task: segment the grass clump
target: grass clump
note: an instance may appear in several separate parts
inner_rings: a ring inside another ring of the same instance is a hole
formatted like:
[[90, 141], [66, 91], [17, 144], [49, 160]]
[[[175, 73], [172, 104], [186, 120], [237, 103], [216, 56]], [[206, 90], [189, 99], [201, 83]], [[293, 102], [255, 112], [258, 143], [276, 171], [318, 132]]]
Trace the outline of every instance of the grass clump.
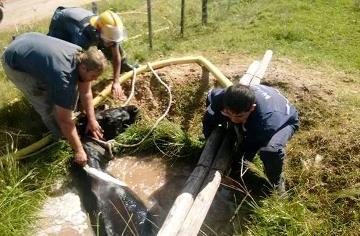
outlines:
[[22, 163], [15, 161], [12, 155], [3, 156], [0, 160], [0, 231], [2, 235], [28, 235], [30, 227], [34, 224], [38, 210], [41, 208], [41, 203], [52, 190], [52, 185], [56, 179], [66, 175], [69, 157], [69, 151], [64, 145], [60, 143], [45, 152]]
[[277, 195], [273, 195], [271, 199], [267, 199], [261, 202], [260, 205], [254, 208], [254, 214], [251, 215], [251, 222], [252, 226], [248, 228], [248, 234], [260, 236], [261, 235], [314, 235], [314, 231], [320, 233], [322, 230], [322, 219], [317, 217], [317, 215], [311, 212], [303, 202], [299, 199], [285, 199], [281, 198]]
[[[197, 158], [201, 152], [203, 142], [189, 135], [182, 130], [180, 126], [172, 122], [164, 120], [160, 123], [147, 139], [146, 139], [138, 146], [133, 149], [124, 148], [119, 145], [115, 145], [116, 149], [115, 152], [120, 153], [132, 152], [153, 153], [159, 153], [159, 152], [168, 158]], [[149, 121], [143, 121], [143, 120], [131, 126], [123, 133], [119, 135], [116, 139], [117, 142], [123, 144], [137, 144], [146, 136], [151, 129], [152, 125]]]

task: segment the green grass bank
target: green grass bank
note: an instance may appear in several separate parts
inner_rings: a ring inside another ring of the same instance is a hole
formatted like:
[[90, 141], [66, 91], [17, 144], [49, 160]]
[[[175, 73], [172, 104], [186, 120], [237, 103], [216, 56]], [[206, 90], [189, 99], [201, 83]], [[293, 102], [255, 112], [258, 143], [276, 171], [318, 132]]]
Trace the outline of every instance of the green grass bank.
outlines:
[[[308, 92], [301, 98], [296, 96], [296, 87], [278, 85], [295, 104], [300, 112], [302, 124], [301, 129], [289, 144], [286, 171], [289, 190], [289, 195], [284, 200], [274, 196], [255, 202], [248, 200], [245, 205], [250, 206], [251, 210], [245, 218], [235, 217], [234, 226], [236, 235], [358, 235], [360, 228], [360, 138], [360, 101], [359, 97], [360, 87], [359, 79], [360, 55], [359, 45], [360, 37], [360, 12], [359, 1], [351, 0], [335, 0], [331, 1], [319, 0], [241, 0], [209, 1], [209, 23], [205, 26], [201, 25], [201, 1], [186, 1], [185, 28], [184, 38], [180, 36], [180, 1], [170, 0], [153, 1], [153, 30], [169, 28], [154, 34], [153, 43], [153, 50], [148, 50], [146, 6], [146, 2], [138, 0], [125, 0], [123, 1], [104, 1], [99, 4], [100, 11], [108, 8], [121, 12], [129, 34], [129, 40], [123, 44], [131, 61], [140, 63], [174, 56], [193, 55], [204, 55], [216, 64], [223, 64], [226, 55], [244, 55], [248, 57], [259, 57], [267, 49], [272, 49], [275, 53], [274, 57], [289, 59], [297, 65], [319, 71], [329, 77], [329, 83], [335, 84], [327, 100]], [[0, 163], [0, 232], [5, 235], [29, 235], [29, 228], [34, 221], [35, 214], [50, 191], [53, 183], [67, 175], [67, 168], [71, 159], [71, 153], [66, 143], [60, 143], [42, 154], [18, 163], [11, 160], [11, 154]], [[0, 143], [3, 154], [37, 140], [45, 130], [38, 116], [20, 94], [5, 78], [2, 68], [0, 66]], [[158, 138], [177, 145], [164, 145], [164, 150], [174, 155], [191, 150], [199, 151], [201, 142], [197, 138], [200, 134], [199, 128], [190, 135], [181, 131], [183, 127], [173, 130], [173, 135], [167, 136], [171, 130], [166, 125], [156, 133]], [[9, 31], [0, 31], [0, 49], [7, 45], [12, 35], [30, 31], [37, 31], [46, 33], [49, 19], [20, 27], [19, 32]], [[136, 141], [146, 127], [139, 126], [132, 129], [121, 137], [130, 142], [132, 136]], [[177, 104], [185, 104], [189, 96], [182, 96], [179, 88]], [[192, 91], [190, 86], [182, 89], [190, 96]], [[322, 160], [319, 165], [315, 163], [317, 154], [321, 156]], [[147, 151], [155, 148], [148, 143], [143, 149]], [[321, 80], [322, 85], [326, 86], [327, 81]]]

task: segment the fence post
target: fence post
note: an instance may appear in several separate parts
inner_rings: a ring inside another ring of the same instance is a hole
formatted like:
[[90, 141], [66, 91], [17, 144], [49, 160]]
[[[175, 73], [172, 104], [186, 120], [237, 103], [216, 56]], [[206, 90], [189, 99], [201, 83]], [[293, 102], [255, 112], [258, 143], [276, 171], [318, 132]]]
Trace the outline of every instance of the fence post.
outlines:
[[94, 14], [98, 14], [98, 9], [97, 2], [92, 2], [92, 11]]
[[149, 43], [149, 48], [151, 49], [153, 48], [152, 41], [152, 24], [151, 7], [151, 0], [147, 0], [147, 7], [148, 23], [148, 27]]
[[182, 38], [184, 36], [184, 32], [185, 18], [185, 0], [181, 0], [181, 18], [180, 25], [181, 29], [180, 32]]
[[202, 0], [202, 24], [205, 25], [208, 23], [208, 10], [207, 6], [208, 0]]

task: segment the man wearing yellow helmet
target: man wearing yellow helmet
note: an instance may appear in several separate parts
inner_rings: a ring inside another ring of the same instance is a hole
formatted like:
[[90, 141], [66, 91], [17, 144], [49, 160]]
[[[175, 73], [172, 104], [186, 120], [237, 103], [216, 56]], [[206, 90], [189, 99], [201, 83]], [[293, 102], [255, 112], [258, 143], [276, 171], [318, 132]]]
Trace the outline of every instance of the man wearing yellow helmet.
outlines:
[[113, 81], [112, 90], [114, 98], [119, 98], [123, 95], [119, 79], [120, 73], [132, 70], [133, 68], [127, 61], [124, 51], [119, 43], [127, 37], [126, 31], [119, 16], [113, 12], [109, 10], [106, 11], [97, 16], [92, 12], [82, 8], [70, 8], [58, 7], [55, 11], [50, 24], [48, 35], [54, 37], [73, 43], [85, 49], [89, 48], [91, 46], [96, 46], [104, 53], [106, 57], [112, 61], [113, 67]]

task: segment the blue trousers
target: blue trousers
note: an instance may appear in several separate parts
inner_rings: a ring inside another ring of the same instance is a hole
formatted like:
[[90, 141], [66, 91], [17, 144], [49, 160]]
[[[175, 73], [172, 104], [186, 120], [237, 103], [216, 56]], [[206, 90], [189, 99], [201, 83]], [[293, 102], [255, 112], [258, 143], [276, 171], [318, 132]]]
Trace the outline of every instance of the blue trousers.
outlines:
[[[282, 175], [285, 156], [285, 148], [288, 141], [289, 141], [298, 127], [295, 125], [288, 125], [281, 129], [273, 135], [269, 142], [264, 146], [260, 148], [255, 152], [246, 150], [246, 146], [242, 151], [243, 155], [241, 159], [239, 160], [239, 157], [237, 157], [239, 161], [245, 160], [252, 161], [256, 153], [258, 152], [261, 160], [262, 160], [264, 167], [264, 171], [266, 175], [272, 186], [279, 186], [283, 181], [283, 175]], [[235, 164], [238, 165], [238, 163]]]

